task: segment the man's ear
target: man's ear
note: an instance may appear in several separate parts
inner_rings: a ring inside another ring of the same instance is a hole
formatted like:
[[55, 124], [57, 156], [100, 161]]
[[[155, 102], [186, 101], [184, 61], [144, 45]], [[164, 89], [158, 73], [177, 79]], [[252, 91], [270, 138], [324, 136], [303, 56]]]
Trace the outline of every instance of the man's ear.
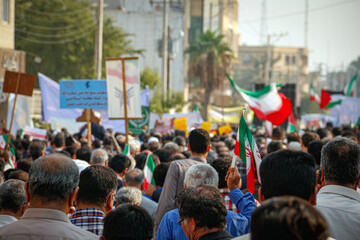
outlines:
[[207, 153], [210, 152], [211, 148], [211, 146], [210, 144], [207, 148], [207, 152], [206, 150]]
[[191, 151], [191, 149], [189, 144], [187, 144], [188, 151], [192, 152]]
[[258, 190], [259, 202], [261, 203], [265, 201], [266, 200], [262, 192], [262, 188], [261, 186]]
[[29, 191], [28, 187], [29, 189], [28, 182], [26, 182], [24, 186], [25, 191], [28, 204], [30, 201], [30, 197]]
[[68, 206], [69, 208], [73, 206], [73, 204], [76, 199], [77, 194], [79, 189], [78, 185], [75, 189], [74, 187], [74, 189], [70, 195], [69, 198]]
[[125, 175], [128, 170], [128, 168], [126, 168], [122, 171], [121, 175], [125, 176]]
[[105, 167], [108, 167], [108, 160], [106, 160], [105, 163]]
[[316, 200], [317, 190], [315, 186], [313, 193], [311, 195], [309, 200], [310, 204], [312, 204], [314, 207], [316, 204]]
[[192, 218], [187, 218], [186, 221], [187, 219], [187, 224], [190, 228], [190, 231], [193, 232], [196, 230], [197, 226], [196, 220]]
[[321, 178], [321, 187], [325, 185], [325, 182], [324, 175], [322, 167], [320, 167], [321, 176], [320, 180]]
[[106, 205], [106, 214], [110, 212], [113, 208], [114, 203], [115, 193], [111, 193], [107, 200]]

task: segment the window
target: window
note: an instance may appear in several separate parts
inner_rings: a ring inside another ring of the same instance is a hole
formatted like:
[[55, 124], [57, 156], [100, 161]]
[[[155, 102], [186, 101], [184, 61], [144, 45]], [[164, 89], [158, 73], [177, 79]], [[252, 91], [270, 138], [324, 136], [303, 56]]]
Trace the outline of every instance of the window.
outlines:
[[294, 55], [292, 58], [292, 64], [295, 65], [296, 63], [296, 57]]
[[249, 54], [244, 54], [243, 57], [243, 64], [246, 65], [251, 63], [251, 55]]
[[290, 57], [288, 56], [286, 56], [285, 61], [286, 65], [289, 65], [290, 63]]
[[2, 0], [2, 21], [5, 22], [9, 22], [9, 0]]

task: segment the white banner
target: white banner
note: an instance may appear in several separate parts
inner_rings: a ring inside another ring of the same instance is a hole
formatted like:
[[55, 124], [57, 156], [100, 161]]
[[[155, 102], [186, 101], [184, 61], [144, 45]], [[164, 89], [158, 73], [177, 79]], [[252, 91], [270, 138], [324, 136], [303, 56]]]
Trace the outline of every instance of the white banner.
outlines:
[[46, 129], [34, 128], [35, 127], [25, 126], [25, 128], [23, 130], [23, 134], [27, 134], [31, 136], [31, 140], [32, 139], [46, 140], [46, 137], [47, 133]]
[[360, 98], [341, 96], [340, 98], [342, 101], [340, 105], [336, 105], [332, 108], [331, 109], [331, 117], [335, 118], [334, 125], [335, 126], [340, 126], [343, 124], [350, 124], [351, 121], [354, 124], [356, 124], [358, 119], [360, 116]]
[[[140, 81], [139, 60], [136, 58], [123, 58], [125, 59], [109, 60], [106, 61], [107, 82], [108, 104], [108, 110], [109, 118], [124, 118], [125, 116], [124, 100], [123, 89], [123, 76], [125, 75], [126, 100], [127, 104], [127, 118], [141, 118], [142, 116], [140, 100]], [[123, 72], [123, 60], [125, 64], [125, 74]]]

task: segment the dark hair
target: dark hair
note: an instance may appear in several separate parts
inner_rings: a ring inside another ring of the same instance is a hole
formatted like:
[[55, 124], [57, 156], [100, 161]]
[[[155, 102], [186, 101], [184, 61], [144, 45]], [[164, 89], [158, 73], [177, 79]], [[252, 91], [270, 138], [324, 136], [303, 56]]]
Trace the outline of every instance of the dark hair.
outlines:
[[6, 163], [4, 159], [0, 158], [0, 173], [3, 174], [4, 172], [5, 167]]
[[354, 185], [359, 177], [360, 173], [360, 146], [353, 141], [349, 139], [342, 137], [336, 137], [322, 148], [321, 155], [321, 164], [325, 180], [334, 182], [341, 185]]
[[110, 168], [99, 165], [94, 165], [86, 168], [81, 172], [80, 177], [79, 186], [79, 190], [77, 194], [77, 201], [88, 204], [93, 204], [97, 205], [101, 207], [105, 205], [108, 198], [111, 193], [116, 191], [118, 183], [117, 177], [114, 171]]
[[145, 150], [149, 150], [149, 145], [147, 143], [143, 143], [141, 146], [140, 150], [141, 152]]
[[276, 140], [283, 140], [283, 138], [285, 138], [286, 133], [284, 129], [285, 128], [279, 127], [277, 127], [273, 129], [272, 134], [272, 138]]
[[153, 220], [148, 212], [143, 208], [139, 206], [127, 204], [122, 204], [108, 214], [104, 219], [104, 224], [103, 237], [107, 240], [146, 240], [153, 238], [154, 232], [154, 224]]
[[68, 146], [63, 149], [70, 154], [70, 157], [73, 157], [75, 155], [76, 158], [76, 147], [70, 146]]
[[153, 153], [159, 157], [161, 163], [166, 163], [170, 161], [171, 154], [167, 151], [163, 149], [158, 149], [160, 150], [157, 150]]
[[81, 147], [80, 149], [76, 151], [76, 159], [83, 160], [89, 163], [91, 158], [91, 153], [92, 153], [90, 148], [88, 147]]
[[156, 150], [160, 149], [160, 145], [159, 142], [156, 142], [154, 141], [148, 144], [149, 148], [149, 149], [151, 152], [155, 152]]
[[0, 187], [0, 210], [3, 211], [9, 211], [16, 214], [20, 211], [22, 206], [24, 206], [27, 202], [27, 200], [25, 191], [24, 187], [25, 183], [21, 180], [11, 179], [3, 183]]
[[3, 173], [5, 181], [9, 179], [9, 177], [10, 173], [11, 173], [18, 170], [19, 169], [15, 169], [11, 168], [9, 169], [8, 169]]
[[25, 182], [28, 181], [29, 177], [29, 174], [26, 172], [20, 169], [16, 169], [16, 170], [11, 172], [8, 176], [8, 179], [17, 179]]
[[182, 192], [179, 196], [179, 214], [181, 218], [192, 218], [197, 221], [198, 227], [207, 227], [208, 229], [215, 228], [226, 228], [226, 221], [227, 211], [224, 203], [219, 191], [217, 187], [210, 185], [201, 185], [197, 188], [189, 187]]
[[168, 169], [169, 169], [169, 165], [164, 163], [162, 163], [155, 167], [153, 174], [153, 177], [157, 186], [161, 186], [162, 187], [164, 183]]
[[21, 142], [21, 146], [25, 151], [29, 150], [30, 143], [31, 143], [29, 139], [22, 139]]
[[271, 239], [304, 240], [325, 240], [328, 238], [329, 234], [328, 226], [325, 220], [317, 210], [307, 202], [305, 200], [292, 196], [288, 197], [276, 197], [266, 201], [253, 212], [250, 226], [251, 238], [253, 240], [263, 240], [268, 239], [271, 235]]
[[343, 131], [341, 127], [335, 127], [332, 129], [332, 133], [335, 137], [341, 135], [342, 131]]
[[316, 178], [315, 166], [315, 162], [308, 153], [299, 151], [283, 150], [274, 152], [266, 156], [262, 161], [260, 168], [260, 173], [262, 193], [266, 199], [276, 196], [281, 196], [286, 195], [297, 196], [306, 200], [309, 200], [314, 191]]
[[182, 136], [178, 136], [174, 138], [173, 141], [174, 142], [178, 144], [180, 146], [185, 147], [186, 145], [186, 141], [184, 137]]
[[29, 155], [33, 158], [31, 159], [35, 160], [40, 157], [45, 150], [45, 144], [42, 142], [37, 140], [33, 140], [30, 145], [29, 150]]
[[144, 168], [147, 157], [147, 154], [141, 153], [139, 154], [137, 154], [134, 158], [136, 162], [136, 164], [135, 168], [137, 168], [143, 170]]
[[171, 155], [170, 160], [171, 161], [173, 161], [183, 159], [187, 159], [187, 158], [184, 154], [180, 153], [178, 153]]
[[327, 137], [331, 137], [331, 131], [329, 129], [325, 128], [320, 128], [318, 129], [317, 129], [316, 133], [319, 135], [320, 139], [326, 138]]
[[304, 146], [307, 147], [308, 147], [309, 143], [314, 140], [320, 140], [320, 138], [318, 134], [313, 132], [308, 132], [304, 133], [301, 139]]
[[72, 137], [71, 136], [67, 136], [65, 139], [65, 146], [67, 147], [71, 146], [75, 143]]
[[282, 149], [283, 149], [284, 145], [286, 148], [286, 144], [281, 141], [272, 141], [268, 144], [267, 149], [268, 154], [279, 150]]
[[219, 182], [218, 187], [219, 189], [226, 188], [227, 186], [227, 182], [225, 181], [225, 177], [230, 166], [231, 166], [231, 162], [232, 160], [228, 157], [222, 157], [224, 158], [219, 158], [215, 160], [211, 163], [211, 165], [217, 172], [219, 176]]
[[101, 148], [101, 141], [96, 139], [96, 141], [95, 139], [92, 143], [92, 146], [96, 149]]
[[289, 143], [293, 141], [300, 142], [300, 134], [297, 132], [291, 132], [293, 133], [289, 133], [287, 137], [287, 143]]
[[33, 160], [29, 159], [22, 159], [18, 161], [17, 162], [17, 169], [20, 169], [28, 173], [33, 162]]
[[130, 167], [130, 160], [126, 155], [122, 154], [118, 154], [114, 156], [113, 156], [109, 162], [109, 167], [115, 171], [116, 173], [120, 173], [124, 171], [125, 169]]
[[191, 131], [189, 135], [189, 143], [191, 151], [192, 152], [200, 154], [202, 154], [206, 153], [207, 149], [210, 144], [210, 138], [209, 134], [206, 130], [202, 129], [195, 129]]
[[65, 143], [65, 138], [64, 133], [60, 132], [58, 133], [57, 133], [53, 141], [53, 144], [57, 147], [62, 147]]
[[53, 154], [46, 155], [40, 158], [33, 163], [30, 169], [29, 174], [28, 188], [29, 188], [30, 197], [36, 196], [41, 197], [43, 202], [50, 202], [54, 201], [61, 202], [67, 199], [77, 186], [79, 181], [79, 170], [75, 163], [68, 157], [62, 154], [58, 153], [51, 153]]
[[314, 140], [309, 143], [307, 152], [313, 157], [317, 165], [320, 165], [321, 155], [321, 151], [325, 143], [319, 140]]

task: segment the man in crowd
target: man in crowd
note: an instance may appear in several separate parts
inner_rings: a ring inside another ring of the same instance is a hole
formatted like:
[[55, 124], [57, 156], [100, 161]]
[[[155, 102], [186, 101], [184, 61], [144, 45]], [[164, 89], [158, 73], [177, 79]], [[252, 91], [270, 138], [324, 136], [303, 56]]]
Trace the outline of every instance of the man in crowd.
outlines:
[[123, 181], [125, 177], [125, 175], [128, 170], [130, 166], [130, 160], [126, 155], [120, 154], [118, 154], [111, 158], [111, 159], [109, 162], [109, 167], [114, 170], [117, 176], [118, 181], [119, 181], [117, 189], [120, 189], [122, 186], [123, 188]]
[[116, 207], [122, 204], [126, 204], [139, 205], [141, 204], [142, 195], [141, 191], [137, 188], [133, 187], [122, 187], [122, 188], [118, 190], [115, 197], [116, 203]]
[[26, 210], [20, 220], [7, 225], [0, 229], [0, 235], [2, 239], [22, 240], [27, 239], [98, 239], [98, 236], [94, 234], [72, 225], [67, 215], [75, 199], [78, 190], [79, 172], [75, 163], [68, 157], [62, 154], [54, 153], [40, 158], [33, 163], [29, 173], [29, 180], [25, 185], [25, 189], [28, 202], [30, 202], [30, 208]]
[[27, 207], [27, 202], [26, 195], [24, 187], [25, 183], [20, 180], [10, 179], [2, 184], [0, 187], [0, 227], [2, 227], [17, 220], [21, 218]]
[[45, 155], [45, 151], [46, 147], [44, 143], [40, 141], [34, 140], [33, 140], [30, 145], [29, 150], [29, 154], [33, 161], [40, 157]]
[[[125, 177], [125, 186], [130, 187], [135, 187], [142, 191], [144, 190], [144, 174], [142, 170], [138, 169], [133, 169], [126, 172]], [[158, 205], [157, 203], [142, 195], [141, 203], [140, 206], [146, 209], [153, 218], [154, 218]]]
[[108, 166], [108, 155], [106, 151], [102, 149], [97, 149], [92, 152], [90, 162], [91, 165], [95, 165]]
[[201, 185], [196, 188], [191, 187], [186, 189], [183, 193], [179, 195], [179, 201], [180, 205], [179, 210], [180, 218], [179, 222], [185, 234], [189, 240], [214, 239], [221, 239], [225, 240], [234, 238], [226, 231], [225, 232], [227, 211], [217, 187], [209, 185]]
[[70, 218], [70, 221], [75, 225], [100, 236], [102, 235], [103, 225], [102, 221], [106, 214], [112, 210], [114, 202], [114, 198], [117, 188], [118, 183], [115, 172], [110, 168], [98, 165], [91, 166], [83, 170], [80, 175], [79, 190], [76, 197], [77, 209]]
[[356, 191], [360, 181], [360, 146], [351, 140], [343, 137], [337, 137], [323, 147], [321, 154], [321, 183], [322, 187], [317, 195], [317, 208], [329, 224], [331, 236], [337, 239], [357, 239], [360, 235], [360, 194]]
[[200, 129], [195, 129], [190, 132], [189, 139], [189, 143], [188, 147], [191, 152], [191, 156], [190, 159], [173, 161], [170, 165], [169, 169], [167, 173], [161, 196], [159, 200], [159, 207], [157, 210], [155, 218], [155, 229], [157, 230], [158, 225], [160, 224], [161, 220], [165, 213], [175, 208], [175, 199], [178, 195], [184, 188], [184, 180], [185, 174], [189, 167], [196, 164], [203, 163], [207, 163], [206, 159], [207, 155], [211, 148], [210, 143], [210, 138], [209, 134], [206, 130]]

